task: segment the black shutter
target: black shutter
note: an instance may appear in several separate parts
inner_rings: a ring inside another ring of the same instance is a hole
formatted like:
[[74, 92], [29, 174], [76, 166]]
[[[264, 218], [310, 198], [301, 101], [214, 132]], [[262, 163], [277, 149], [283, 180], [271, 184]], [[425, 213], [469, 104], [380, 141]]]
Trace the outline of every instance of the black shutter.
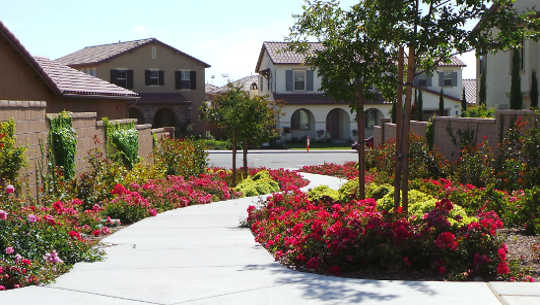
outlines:
[[127, 89], [133, 89], [133, 70], [128, 70], [127, 73]]
[[175, 88], [177, 89], [181, 89], [181, 72], [179, 71], [175, 71]]
[[445, 76], [444, 72], [440, 72], [438, 73], [439, 77], [439, 87], [444, 87], [444, 76]]
[[159, 74], [159, 85], [162, 86], [164, 85], [164, 71], [161, 71], [160, 69]]
[[431, 87], [432, 85], [432, 81], [433, 75], [430, 73], [426, 75], [427, 79], [426, 84], [427, 87]]
[[118, 76], [117, 70], [111, 69], [110, 72], [110, 82], [114, 84], [118, 84], [117, 80], [117, 76]]
[[286, 91], [293, 91], [293, 71], [291, 70], [286, 70]]
[[150, 85], [150, 79], [151, 71], [147, 70], [145, 70], [145, 85], [148, 85], [146, 86]]
[[458, 78], [458, 73], [456, 72], [452, 72], [452, 86], [455, 87], [457, 86]]
[[313, 91], [314, 89], [314, 75], [313, 70], [308, 70], [306, 74], [307, 84], [307, 91]]
[[196, 71], [190, 71], [190, 77], [191, 85], [191, 89], [194, 90], [196, 89]]

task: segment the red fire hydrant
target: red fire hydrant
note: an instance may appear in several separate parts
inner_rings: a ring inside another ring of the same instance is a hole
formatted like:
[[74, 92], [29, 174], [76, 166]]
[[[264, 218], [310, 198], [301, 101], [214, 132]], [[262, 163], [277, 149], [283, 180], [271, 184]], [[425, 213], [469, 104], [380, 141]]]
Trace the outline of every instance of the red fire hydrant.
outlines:
[[307, 152], [309, 152], [310, 146], [310, 138], [308, 135], [306, 139], [306, 144]]

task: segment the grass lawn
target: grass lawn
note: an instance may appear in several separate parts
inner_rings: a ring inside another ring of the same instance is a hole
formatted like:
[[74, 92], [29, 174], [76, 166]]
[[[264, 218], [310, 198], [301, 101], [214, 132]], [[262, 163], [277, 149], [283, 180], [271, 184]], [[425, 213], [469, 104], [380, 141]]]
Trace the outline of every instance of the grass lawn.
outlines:
[[[310, 148], [310, 150], [352, 150], [350, 145], [349, 145], [342, 143], [311, 143]], [[289, 150], [306, 150], [306, 144], [304, 143], [290, 143], [286, 144]]]

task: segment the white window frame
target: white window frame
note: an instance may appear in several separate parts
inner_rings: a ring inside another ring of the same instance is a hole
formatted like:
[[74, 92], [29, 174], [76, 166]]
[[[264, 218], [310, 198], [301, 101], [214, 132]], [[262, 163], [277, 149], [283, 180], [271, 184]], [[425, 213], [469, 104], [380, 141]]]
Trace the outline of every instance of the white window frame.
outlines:
[[[293, 91], [306, 91], [306, 79], [307, 75], [306, 70], [293, 70]], [[298, 81], [297, 80], [297, 73], [301, 73], [303, 76], [303, 84], [302, 89], [297, 89], [297, 83], [301, 83]]]

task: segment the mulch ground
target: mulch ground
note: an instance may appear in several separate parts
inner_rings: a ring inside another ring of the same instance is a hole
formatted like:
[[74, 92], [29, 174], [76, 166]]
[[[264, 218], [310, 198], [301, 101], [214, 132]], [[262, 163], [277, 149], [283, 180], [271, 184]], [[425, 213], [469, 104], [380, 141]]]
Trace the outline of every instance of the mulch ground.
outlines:
[[540, 236], [534, 236], [526, 235], [518, 229], [510, 229], [509, 228], [498, 231], [504, 239], [509, 251], [508, 256], [509, 260], [517, 260], [521, 266], [530, 269], [532, 273], [531, 275], [536, 281], [540, 281]]

